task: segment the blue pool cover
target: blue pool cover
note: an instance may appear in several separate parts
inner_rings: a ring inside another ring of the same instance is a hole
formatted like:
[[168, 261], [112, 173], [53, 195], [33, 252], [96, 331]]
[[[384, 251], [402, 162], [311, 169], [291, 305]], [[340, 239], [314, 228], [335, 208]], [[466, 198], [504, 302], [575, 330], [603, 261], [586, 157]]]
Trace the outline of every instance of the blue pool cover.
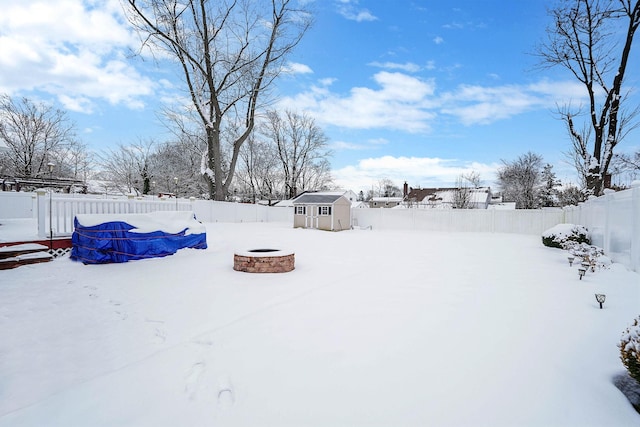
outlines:
[[[83, 226], [77, 216], [74, 220], [74, 231], [72, 237], [72, 244], [71, 259], [88, 264], [121, 263], [126, 261], [166, 256], [174, 254], [178, 249], [188, 248], [207, 249], [206, 232], [203, 226], [194, 231], [188, 226], [178, 232], [169, 232], [160, 230], [143, 232], [126, 220], [135, 215], [124, 215], [125, 219], [104, 222], [95, 225]], [[195, 221], [192, 213], [191, 219]]]

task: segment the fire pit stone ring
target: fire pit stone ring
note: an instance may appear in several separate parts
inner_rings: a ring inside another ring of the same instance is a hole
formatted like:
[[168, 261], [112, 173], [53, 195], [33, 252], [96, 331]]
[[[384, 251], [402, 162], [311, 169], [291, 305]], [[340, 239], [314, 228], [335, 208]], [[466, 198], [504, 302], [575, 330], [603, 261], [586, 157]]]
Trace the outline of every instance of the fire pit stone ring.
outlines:
[[286, 250], [265, 248], [248, 249], [234, 252], [234, 270], [251, 273], [281, 273], [293, 271], [295, 267], [295, 252]]

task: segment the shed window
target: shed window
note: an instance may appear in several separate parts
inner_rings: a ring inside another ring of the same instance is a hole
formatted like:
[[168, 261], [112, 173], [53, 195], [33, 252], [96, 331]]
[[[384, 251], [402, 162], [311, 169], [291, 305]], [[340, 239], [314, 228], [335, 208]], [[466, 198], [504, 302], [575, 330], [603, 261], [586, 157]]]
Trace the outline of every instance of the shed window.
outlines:
[[298, 215], [305, 215], [306, 213], [306, 207], [304, 206], [296, 206], [295, 209], [295, 214]]
[[324, 216], [331, 215], [331, 206], [321, 206], [319, 207], [320, 211], [319, 214]]

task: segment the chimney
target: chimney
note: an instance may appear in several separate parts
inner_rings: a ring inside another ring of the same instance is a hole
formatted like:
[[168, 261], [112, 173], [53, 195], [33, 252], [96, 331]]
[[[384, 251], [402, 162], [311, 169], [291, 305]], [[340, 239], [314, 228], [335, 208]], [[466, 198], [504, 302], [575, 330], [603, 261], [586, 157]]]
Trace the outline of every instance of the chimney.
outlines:
[[406, 198], [408, 194], [408, 184], [405, 180], [403, 187], [403, 197]]

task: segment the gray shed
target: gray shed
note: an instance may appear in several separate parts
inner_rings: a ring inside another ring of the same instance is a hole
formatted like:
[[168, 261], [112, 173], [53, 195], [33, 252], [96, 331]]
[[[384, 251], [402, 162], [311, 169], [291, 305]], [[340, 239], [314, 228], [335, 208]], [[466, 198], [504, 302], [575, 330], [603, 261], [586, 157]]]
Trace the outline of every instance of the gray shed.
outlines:
[[294, 228], [311, 228], [332, 231], [338, 231], [350, 229], [351, 225], [351, 204], [349, 200], [342, 195], [315, 193], [306, 193], [293, 200], [294, 212]]

